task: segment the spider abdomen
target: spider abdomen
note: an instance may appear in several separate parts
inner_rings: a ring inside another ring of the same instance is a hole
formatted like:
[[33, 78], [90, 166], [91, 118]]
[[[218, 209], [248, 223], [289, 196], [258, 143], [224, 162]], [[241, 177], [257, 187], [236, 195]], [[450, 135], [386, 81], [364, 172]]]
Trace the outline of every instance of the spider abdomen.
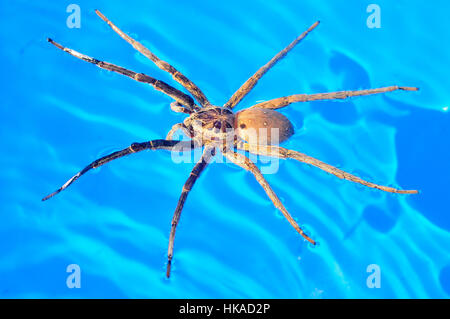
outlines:
[[236, 134], [242, 139], [253, 144], [264, 144], [268, 145], [281, 143], [291, 137], [294, 133], [294, 127], [287, 117], [277, 111], [269, 109], [258, 108], [249, 108], [236, 113], [234, 126], [236, 130]]

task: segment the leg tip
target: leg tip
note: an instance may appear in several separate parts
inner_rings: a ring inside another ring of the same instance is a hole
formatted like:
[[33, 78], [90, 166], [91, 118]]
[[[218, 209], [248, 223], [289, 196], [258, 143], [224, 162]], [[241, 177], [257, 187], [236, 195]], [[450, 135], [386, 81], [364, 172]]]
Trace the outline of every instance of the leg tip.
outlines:
[[405, 194], [417, 194], [420, 192], [417, 190], [400, 190], [396, 193]]
[[58, 45], [53, 39], [49, 38], [47, 38], [47, 41], [52, 44], [56, 46], [58, 46]]
[[318, 20], [312, 25], [311, 26], [308, 30], [309, 31], [311, 31], [315, 28], [320, 24], [320, 21]]
[[56, 47], [64, 51], [64, 47], [56, 42], [50, 38], [47, 38], [47, 41]]
[[43, 200], [40, 201], [45, 201], [51, 198], [55, 195], [59, 193], [61, 190], [62, 189], [58, 189], [58, 190], [48, 195], [41, 199]]
[[166, 274], [166, 278], [168, 279], [170, 278], [171, 270], [171, 260], [169, 260], [167, 266]]
[[95, 13], [103, 20], [105, 21], [107, 20], [105, 16], [97, 9], [95, 9]]
[[412, 91], [419, 91], [419, 88], [417, 87], [400, 87], [401, 90]]

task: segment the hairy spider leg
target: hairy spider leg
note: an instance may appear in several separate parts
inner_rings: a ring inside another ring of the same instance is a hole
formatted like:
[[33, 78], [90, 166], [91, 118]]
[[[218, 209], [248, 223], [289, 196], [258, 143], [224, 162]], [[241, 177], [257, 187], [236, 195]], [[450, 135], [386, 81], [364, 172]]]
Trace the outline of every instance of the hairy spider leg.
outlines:
[[263, 188], [273, 203], [276, 208], [278, 208], [289, 222], [302, 237], [315, 246], [316, 242], [307, 235], [297, 223], [289, 213], [280, 200], [267, 181], [262, 174], [258, 167], [248, 158], [244, 155], [238, 153], [231, 150], [223, 153], [227, 158], [235, 164], [239, 166], [252, 173], [255, 177], [258, 182]]
[[152, 61], [161, 69], [171, 74], [174, 80], [181, 84], [186, 90], [190, 92], [199, 103], [204, 107], [210, 106], [210, 103], [202, 91], [190, 80], [173, 66], [166, 62], [161, 60], [147, 48], [140, 43], [129, 36], [121, 30], [102, 14], [100, 11], [96, 10], [97, 15], [103, 20], [120, 36], [126, 41], [130, 44], [138, 51]]
[[241, 144], [236, 148], [258, 155], [276, 157], [284, 159], [291, 158], [307, 164], [310, 164], [338, 177], [338, 178], [348, 180], [372, 188], [378, 189], [386, 192], [402, 194], [415, 194], [419, 192], [416, 190], [401, 190], [386, 186], [380, 185], [366, 181], [358, 177], [323, 162], [317, 159], [297, 151], [291, 150], [278, 146], [256, 145], [245, 143], [246, 144]]
[[170, 105], [171, 110], [175, 111], [173, 112], [181, 113], [190, 114], [199, 110], [201, 109], [196, 105], [195, 104], [191, 107], [187, 107], [180, 103], [176, 101], [173, 101]]
[[166, 274], [167, 278], [170, 278], [172, 260], [173, 256], [174, 242], [176, 230], [181, 214], [185, 202], [189, 193], [202, 172], [208, 164], [210, 159], [215, 153], [215, 149], [210, 147], [206, 147], [204, 151], [200, 160], [196, 164], [190, 174], [183, 187], [171, 224], [171, 228], [168, 249], [168, 258]]
[[192, 111], [195, 107], [195, 103], [191, 97], [166, 83], [160, 80], [153, 78], [142, 73], [138, 73], [110, 63], [101, 61], [78, 52], [69, 48], [63, 46], [49, 38], [47, 39], [51, 44], [75, 57], [87, 62], [94, 64], [101, 68], [121, 74], [129, 77], [139, 82], [147, 83], [153, 86], [157, 90], [162, 92], [171, 97], [176, 101]]
[[180, 130], [188, 137], [192, 137], [190, 133], [184, 123], [177, 123], [173, 125], [171, 129], [167, 134], [166, 136], [166, 140], [173, 140], [173, 136], [176, 131]]
[[191, 150], [197, 145], [192, 141], [178, 141], [158, 139], [150, 141], [139, 143], [133, 143], [128, 147], [122, 150], [114, 152], [110, 154], [100, 158], [94, 161], [87, 166], [71, 178], [62, 186], [59, 189], [43, 198], [42, 201], [47, 200], [65, 189], [71, 185], [75, 181], [84, 174], [90, 170], [94, 169], [107, 163], [111, 161], [133, 153], [139, 152], [145, 150], [156, 150], [160, 149], [171, 150], [177, 146], [177, 151], [182, 150]]
[[299, 94], [282, 97], [259, 103], [252, 106], [253, 107], [259, 108], [276, 109], [284, 107], [292, 103], [299, 102], [305, 102], [322, 100], [345, 99], [351, 97], [376, 94], [394, 91], [398, 90], [413, 91], [417, 91], [419, 88], [414, 87], [388, 86], [386, 87], [371, 89], [351, 91], [342, 91], [325, 93], [309, 94]]
[[299, 36], [285, 48], [276, 55], [267, 63], [263, 66], [251, 77], [234, 93], [227, 103], [224, 104], [224, 107], [232, 108], [236, 106], [252, 89], [257, 83], [260, 78], [269, 70], [280, 60], [284, 58], [289, 51], [293, 48], [311, 32], [321, 22], [317, 21], [311, 26], [303, 33]]

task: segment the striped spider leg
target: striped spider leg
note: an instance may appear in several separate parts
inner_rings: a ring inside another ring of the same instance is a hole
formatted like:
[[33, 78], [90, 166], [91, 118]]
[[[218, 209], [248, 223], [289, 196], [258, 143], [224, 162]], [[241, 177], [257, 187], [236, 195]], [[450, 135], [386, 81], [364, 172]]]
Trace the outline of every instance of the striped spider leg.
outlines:
[[232, 162], [237, 165], [252, 173], [255, 177], [258, 182], [263, 188], [266, 193], [269, 197], [276, 208], [279, 209], [284, 216], [300, 235], [304, 237], [307, 241], [314, 245], [317, 243], [307, 235], [301, 228], [289, 213], [280, 200], [267, 181], [259, 169], [249, 158], [242, 154], [236, 152], [232, 150], [228, 150], [223, 152], [226, 157]]
[[204, 107], [210, 106], [210, 103], [202, 91], [190, 80], [170, 64], [166, 62], [161, 60], [147, 48], [129, 36], [121, 30], [101, 13], [100, 11], [96, 10], [97, 15], [103, 20], [120, 36], [126, 41], [130, 44], [138, 51], [145, 56], [155, 63], [159, 68], [171, 74], [174, 80], [181, 84], [186, 90], [190, 92], [199, 103]]
[[320, 22], [318, 21], [312, 25], [303, 33], [299, 36], [285, 48], [282, 50], [263, 66], [241, 86], [224, 105], [224, 107], [233, 108], [248, 94], [257, 83], [262, 76], [269, 70], [279, 61], [285, 57], [289, 51], [293, 48], [307, 36], [314, 28], [318, 26]]
[[370, 95], [389, 92], [398, 90], [411, 91], [416, 91], [419, 89], [415, 87], [390, 86], [386, 87], [371, 89], [351, 91], [343, 91], [323, 93], [309, 94], [299, 94], [282, 97], [259, 103], [252, 106], [251, 108], [255, 108], [278, 109], [284, 107], [292, 103], [301, 102], [306, 102], [324, 100], [346, 99], [346, 98], [359, 96]]
[[348, 180], [372, 188], [378, 189], [386, 192], [404, 194], [415, 194], [419, 192], [416, 190], [402, 190], [369, 182], [321, 161], [317, 159], [297, 151], [287, 149], [282, 147], [271, 145], [259, 145], [244, 143], [240, 143], [236, 148], [258, 155], [274, 157], [285, 159], [291, 158], [307, 164], [309, 164], [319, 168], [342, 179]]
[[192, 113], [199, 106], [196, 106], [192, 98], [184, 93], [166, 83], [162, 81], [149, 76], [142, 73], [138, 73], [110, 63], [102, 61], [96, 59], [80, 53], [76, 51], [69, 48], [65, 47], [49, 38], [48, 37], [48, 41], [56, 47], [68, 53], [73, 56], [82, 60], [96, 65], [101, 68], [121, 74], [129, 77], [139, 82], [146, 83], [152, 85], [155, 89], [164, 93], [170, 97], [172, 97], [175, 101], [184, 106], [184, 109], [188, 112]]
[[80, 177], [90, 170], [97, 168], [113, 160], [123, 157], [127, 155], [145, 150], [156, 150], [160, 149], [181, 151], [180, 150], [186, 151], [190, 151], [197, 146], [193, 141], [179, 141], [159, 139], [140, 143], [133, 143], [128, 147], [122, 150], [114, 152], [110, 154], [100, 158], [94, 161], [87, 166], [71, 178], [62, 186], [54, 192], [44, 197], [42, 201], [48, 200], [50, 198], [59, 193], [71, 185], [75, 181]]
[[206, 146], [203, 153], [201, 158], [196, 164], [191, 172], [182, 189], [182, 191], [172, 219], [168, 250], [168, 258], [166, 274], [167, 278], [170, 278], [172, 260], [173, 256], [174, 243], [176, 228], [178, 224], [184, 204], [186, 200], [189, 193], [202, 172], [206, 167], [209, 163], [211, 158], [215, 155], [215, 148], [213, 147]]

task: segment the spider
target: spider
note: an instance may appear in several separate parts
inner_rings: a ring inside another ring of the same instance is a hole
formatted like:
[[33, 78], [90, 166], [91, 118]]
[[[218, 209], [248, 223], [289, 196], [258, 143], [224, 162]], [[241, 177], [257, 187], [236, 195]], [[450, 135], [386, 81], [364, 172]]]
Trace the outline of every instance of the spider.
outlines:
[[[127, 76], [137, 81], [149, 84], [175, 100], [170, 104], [172, 111], [185, 113], [189, 115], [182, 123], [176, 123], [168, 133], [166, 139], [158, 139], [145, 142], [133, 143], [128, 147], [95, 160], [71, 178], [57, 190], [42, 199], [44, 201], [52, 197], [68, 187], [76, 180], [90, 170], [127, 155], [145, 150], [187, 151], [201, 147], [203, 151], [200, 160], [196, 163], [184, 185], [172, 219], [168, 248], [166, 277], [170, 277], [176, 228], [186, 199], [194, 184], [202, 172], [219, 149], [228, 160], [253, 174], [257, 181], [263, 188], [274, 205], [302, 237], [314, 246], [316, 242], [308, 236], [289, 213], [255, 164], [245, 155], [236, 151], [284, 159], [292, 159], [315, 166], [337, 177], [387, 192], [405, 194], [415, 194], [418, 190], [402, 190], [369, 182], [305, 154], [278, 146], [262, 136], [260, 129], [277, 129], [280, 143], [288, 139], [295, 133], [290, 120], [276, 110], [293, 103], [322, 100], [345, 99], [351, 97], [376, 94], [398, 90], [415, 91], [419, 88], [411, 87], [391, 86], [372, 89], [312, 94], [299, 94], [282, 97], [259, 103], [234, 114], [233, 109], [252, 89], [261, 77], [320, 24], [316, 22], [251, 76], [231, 97], [222, 107], [211, 104], [203, 92], [190, 80], [170, 64], [161, 60], [147, 48], [126, 34], [96, 9], [96, 14], [103, 20], [120, 36], [142, 54], [151, 60], [161, 69], [166, 71], [192, 95], [199, 104], [198, 106], [192, 97], [164, 82], [144, 74], [135, 72], [113, 64], [95, 59], [63, 46], [48, 38], [51, 44], [77, 58], [96, 65], [101, 68]], [[173, 135], [179, 129], [191, 140], [174, 140]], [[259, 143], [254, 140], [248, 132], [255, 130]]]

